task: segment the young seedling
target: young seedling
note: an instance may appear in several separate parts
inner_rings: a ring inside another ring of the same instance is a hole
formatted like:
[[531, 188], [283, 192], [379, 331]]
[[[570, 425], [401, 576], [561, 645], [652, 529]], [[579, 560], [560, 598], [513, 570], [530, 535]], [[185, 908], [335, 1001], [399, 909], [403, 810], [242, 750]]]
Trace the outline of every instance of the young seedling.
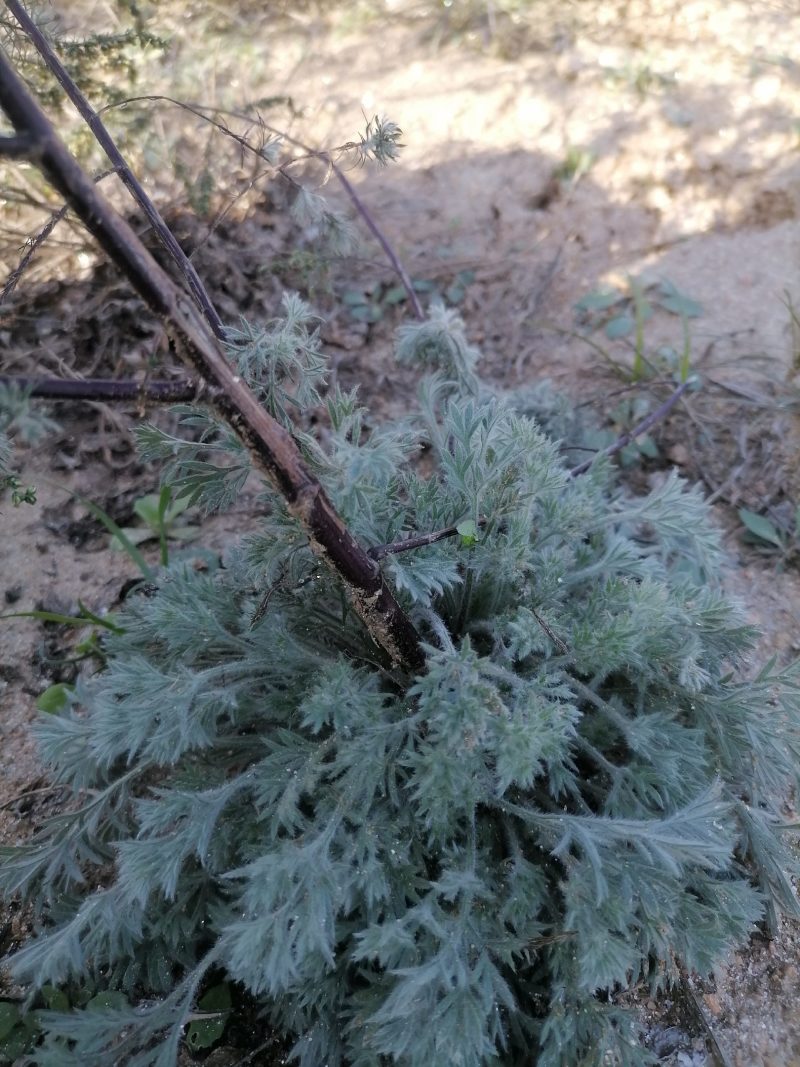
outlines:
[[200, 527], [190, 524], [182, 525], [178, 521], [190, 506], [190, 501], [184, 497], [173, 499], [171, 487], [163, 486], [158, 494], [148, 494], [136, 500], [132, 509], [144, 525], [133, 527], [123, 527], [120, 532], [126, 537], [123, 542], [118, 532], [111, 537], [111, 548], [118, 550], [129, 551], [129, 546], [139, 546], [154, 540], [159, 541], [160, 551], [160, 562], [163, 567], [169, 564], [169, 552], [168, 545], [170, 541], [188, 542], [196, 538], [200, 532]]
[[796, 506], [789, 524], [775, 522], [766, 516], [744, 508], [739, 508], [738, 515], [744, 527], [744, 540], [766, 555], [779, 557], [779, 566], [782, 567], [794, 560], [800, 551], [800, 506]]
[[[406, 290], [402, 285], [374, 282], [362, 288], [347, 289], [342, 296], [342, 303], [347, 307], [352, 318], [358, 321], [369, 323], [378, 322], [385, 316], [387, 309], [405, 304], [408, 297]], [[450, 283], [444, 286], [431, 279], [412, 279], [412, 286], [415, 293], [425, 297], [428, 303], [437, 301], [453, 308], [462, 302], [469, 286], [474, 282], [475, 276], [474, 271], [463, 270], [458, 272]]]
[[595, 161], [596, 157], [590, 150], [571, 144], [566, 151], [564, 159], [555, 171], [554, 178], [573, 189], [583, 177], [589, 172]]
[[[691, 345], [689, 321], [703, 314], [701, 304], [683, 293], [667, 278], [657, 282], [647, 282], [631, 277], [625, 289], [613, 287], [588, 293], [575, 304], [582, 335], [621, 376], [634, 383], [669, 372], [679, 382], [686, 382], [691, 372]], [[682, 339], [680, 351], [663, 345], [654, 352], [649, 352], [646, 343], [646, 325], [658, 309], [681, 319]], [[633, 360], [631, 367], [590, 337], [601, 330], [609, 341], [622, 342], [632, 352]]]

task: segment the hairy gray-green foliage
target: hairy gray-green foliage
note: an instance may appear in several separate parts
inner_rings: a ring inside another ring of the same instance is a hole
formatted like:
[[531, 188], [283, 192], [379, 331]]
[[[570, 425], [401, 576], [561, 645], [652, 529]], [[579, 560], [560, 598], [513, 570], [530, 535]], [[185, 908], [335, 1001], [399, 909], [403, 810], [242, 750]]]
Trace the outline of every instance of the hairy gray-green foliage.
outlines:
[[297, 185], [297, 192], [290, 211], [291, 217], [307, 230], [309, 236], [314, 236], [322, 242], [334, 256], [351, 254], [357, 245], [357, 235], [350, 221], [342, 213], [332, 210], [325, 198], [311, 191], [303, 185]]
[[40, 411], [31, 401], [30, 391], [13, 384], [0, 384], [0, 433], [6, 442], [6, 451], [8, 451], [8, 436], [16, 438], [26, 444], [38, 444], [49, 434], [59, 429], [58, 424]]
[[411, 323], [400, 327], [397, 336], [396, 358], [400, 362], [441, 369], [463, 393], [477, 393], [479, 384], [474, 371], [479, 358], [479, 351], [467, 341], [463, 325], [456, 311], [439, 303], [434, 303], [430, 310], [428, 319], [420, 323]]
[[271, 415], [286, 426], [292, 428], [291, 411], [302, 412], [316, 406], [321, 400], [319, 389], [324, 383], [327, 364], [320, 351], [318, 331], [314, 327], [316, 320], [309, 307], [295, 294], [285, 294], [283, 300], [283, 315], [262, 328], [255, 328], [243, 319], [239, 328], [227, 330], [228, 346], [240, 375], [261, 400]]
[[[608, 995], [643, 978], [655, 989], [672, 983], [682, 965], [705, 973], [772, 908], [796, 909], [781, 833], [780, 797], [795, 780], [799, 705], [797, 668], [765, 667], [751, 682], [742, 678], [754, 634], [712, 581], [723, 560], [702, 499], [672, 474], [642, 499], [625, 493], [605, 459], [574, 479], [534, 417], [536, 395], [516, 406], [481, 390], [460, 323], [439, 313], [401, 336], [402, 357], [443, 368], [422, 383], [418, 417], [375, 429], [352, 395], [334, 388], [324, 397], [328, 423], [319, 439], [302, 436], [305, 453], [358, 539], [373, 545], [472, 521], [478, 538], [446, 538], [426, 548], [387, 556], [381, 566], [426, 641], [427, 667], [412, 677], [382, 659], [337, 582], [310, 552], [305, 536], [274, 494], [260, 528], [232, 548], [218, 573], [174, 564], [117, 616], [122, 632], [105, 636], [106, 669], [80, 683], [69, 709], [40, 721], [39, 742], [53, 778], [74, 790], [74, 801], [29, 844], [3, 853], [0, 886], [35, 903], [41, 929], [10, 961], [14, 977], [34, 987], [93, 978], [140, 1001], [138, 1009], [49, 1014], [37, 1064], [172, 1066], [184, 1024], [212, 970], [249, 991], [272, 1026], [295, 1036], [294, 1059], [303, 1067], [415, 1067], [532, 1062], [542, 1067], [638, 1067], [649, 1060], [633, 1025]], [[238, 365], [280, 419], [300, 397], [315, 404], [323, 389], [317, 343], [303, 309], [289, 300], [285, 322], [239, 332]], [[218, 506], [246, 460], [228, 433], [199, 415], [200, 440], [184, 442], [150, 429], [142, 435], [147, 454], [169, 457], [165, 478], [197, 502]], [[543, 418], [570, 425], [567, 411], [543, 394]]]
[[8, 437], [4, 431], [0, 428], [0, 475], [4, 475], [8, 473], [10, 469], [12, 456], [12, 451], [11, 444]]
[[185, 405], [176, 405], [173, 410], [178, 417], [179, 428], [192, 433], [191, 439], [177, 436], [149, 423], [142, 424], [136, 431], [137, 443], [142, 460], [147, 463], [158, 462], [162, 464], [162, 481], [171, 487], [177, 499], [187, 499], [190, 505], [199, 504], [206, 513], [224, 509], [232, 505], [244, 483], [250, 470], [249, 458], [233, 432], [207, 412]]
[[15, 507], [23, 503], [34, 504], [36, 497], [35, 486], [22, 486], [18, 473], [14, 469], [15, 452], [14, 445], [18, 440], [28, 445], [38, 443], [49, 433], [58, 429], [58, 424], [31, 406], [29, 390], [12, 385], [0, 385], [0, 501], [5, 497], [6, 491], [10, 491], [11, 501]]

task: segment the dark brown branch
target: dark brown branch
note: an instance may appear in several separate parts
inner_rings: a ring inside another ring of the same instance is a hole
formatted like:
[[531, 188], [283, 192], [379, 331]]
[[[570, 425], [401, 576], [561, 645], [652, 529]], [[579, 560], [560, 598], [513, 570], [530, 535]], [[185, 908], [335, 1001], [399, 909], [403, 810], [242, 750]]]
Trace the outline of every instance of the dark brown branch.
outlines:
[[643, 434], [659, 421], [665, 417], [695, 380], [694, 378], [689, 378], [679, 386], [665, 402], [642, 420], [631, 430], [623, 434], [609, 446], [591, 459], [585, 461], [572, 469], [569, 473], [570, 478], [587, 472], [599, 456], [610, 456], [620, 451], [633, 440]]
[[224, 337], [224, 326], [199, 276], [155, 206], [130, 168], [96, 112], [83, 95], [35, 23], [18, 0], [6, 0], [6, 4], [43, 59], [89, 127], [133, 197], [140, 206], [161, 242], [172, 257], [198, 306], [217, 337]]
[[210, 386], [209, 403], [240, 437], [256, 465], [262, 469], [285, 499], [288, 511], [303, 525], [313, 551], [338, 575], [374, 641], [395, 663], [417, 671], [425, 664], [418, 633], [384, 582], [379, 569], [340, 518], [319, 482], [308, 470], [290, 433], [273, 419], [230, 366], [219, 343], [196, 308], [146, 250], [127, 223], [110, 206], [57, 137], [51, 125], [12, 68], [5, 54], [0, 50], [0, 104], [17, 132], [32, 136], [34, 143], [30, 158], [66, 200], [152, 310], [165, 322], [181, 358]]
[[0, 387], [15, 387], [32, 397], [54, 400], [125, 401], [160, 403], [209, 403], [213, 398], [211, 390], [203, 380], [147, 381], [104, 379], [76, 379], [72, 380], [13, 376], [0, 376]]

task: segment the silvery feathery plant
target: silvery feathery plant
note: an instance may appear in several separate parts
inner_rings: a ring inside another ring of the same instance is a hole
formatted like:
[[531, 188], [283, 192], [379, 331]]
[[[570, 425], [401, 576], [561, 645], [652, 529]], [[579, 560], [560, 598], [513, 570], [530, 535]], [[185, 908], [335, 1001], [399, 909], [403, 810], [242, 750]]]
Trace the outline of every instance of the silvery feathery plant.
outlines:
[[7, 491], [13, 506], [36, 503], [36, 486], [24, 486], [14, 468], [14, 452], [12, 436], [26, 443], [37, 443], [53, 430], [57, 428], [57, 424], [31, 406], [28, 390], [0, 384], [0, 502]]
[[[405, 422], [376, 427], [352, 392], [328, 389], [313, 316], [296, 297], [287, 297], [282, 318], [260, 329], [246, 324], [230, 334], [229, 357], [285, 426], [304, 405], [324, 405], [321, 434], [295, 430], [308, 460], [360, 542], [369, 545], [425, 641], [426, 666], [415, 675], [393, 664], [371, 640], [331, 572], [321, 566], [280, 498], [265, 489], [265, 516], [212, 573], [176, 563], [130, 599], [104, 640], [105, 670], [80, 682], [66, 708], [38, 723], [39, 744], [52, 778], [72, 791], [73, 800], [28, 845], [3, 851], [0, 886], [31, 904], [37, 933], [10, 961], [13, 977], [30, 988], [86, 981], [126, 995], [99, 1011], [41, 1012], [44, 1039], [31, 1058], [39, 1065], [174, 1067], [186, 1026], [210, 984], [224, 981], [258, 1005], [265, 1025], [289, 1036], [300, 1067], [436, 1067], [526, 1063], [543, 1067], [640, 1066], [649, 1056], [613, 994], [637, 981], [668, 988], [683, 968], [706, 972], [778, 907], [796, 912], [782, 837], [780, 801], [797, 768], [798, 670], [769, 664], [745, 681], [754, 634], [715, 583], [722, 555], [700, 494], [671, 474], [644, 498], [624, 491], [607, 459], [571, 478], [555, 438], [572, 413], [539, 390], [509, 398], [491, 394], [475, 375], [476, 356], [454, 314], [438, 307], [428, 321], [402, 330], [397, 355], [424, 367], [417, 414]], [[172, 491], [212, 509], [233, 501], [248, 471], [248, 456], [227, 429], [199, 410], [183, 409], [191, 441], [148, 426], [140, 434], [145, 458], [160, 459]]]

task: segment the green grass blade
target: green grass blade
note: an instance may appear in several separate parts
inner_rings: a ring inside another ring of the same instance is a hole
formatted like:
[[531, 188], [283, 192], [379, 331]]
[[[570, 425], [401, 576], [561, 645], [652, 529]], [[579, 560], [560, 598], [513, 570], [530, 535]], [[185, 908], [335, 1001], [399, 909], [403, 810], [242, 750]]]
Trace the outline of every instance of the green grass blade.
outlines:
[[87, 617], [81, 616], [70, 616], [54, 612], [39, 610], [15, 612], [0, 615], [0, 620], [15, 618], [32, 618], [42, 622], [48, 622], [66, 625], [85, 627], [93, 625], [97, 625], [117, 633], [123, 632], [118, 626], [98, 616], [91, 614]]
[[74, 494], [77, 499], [88, 508], [91, 512], [120, 543], [123, 549], [140, 570], [145, 578], [151, 582], [154, 578], [154, 573], [152, 569], [147, 563], [144, 557], [124, 532], [104, 510], [90, 500], [78, 494]]

